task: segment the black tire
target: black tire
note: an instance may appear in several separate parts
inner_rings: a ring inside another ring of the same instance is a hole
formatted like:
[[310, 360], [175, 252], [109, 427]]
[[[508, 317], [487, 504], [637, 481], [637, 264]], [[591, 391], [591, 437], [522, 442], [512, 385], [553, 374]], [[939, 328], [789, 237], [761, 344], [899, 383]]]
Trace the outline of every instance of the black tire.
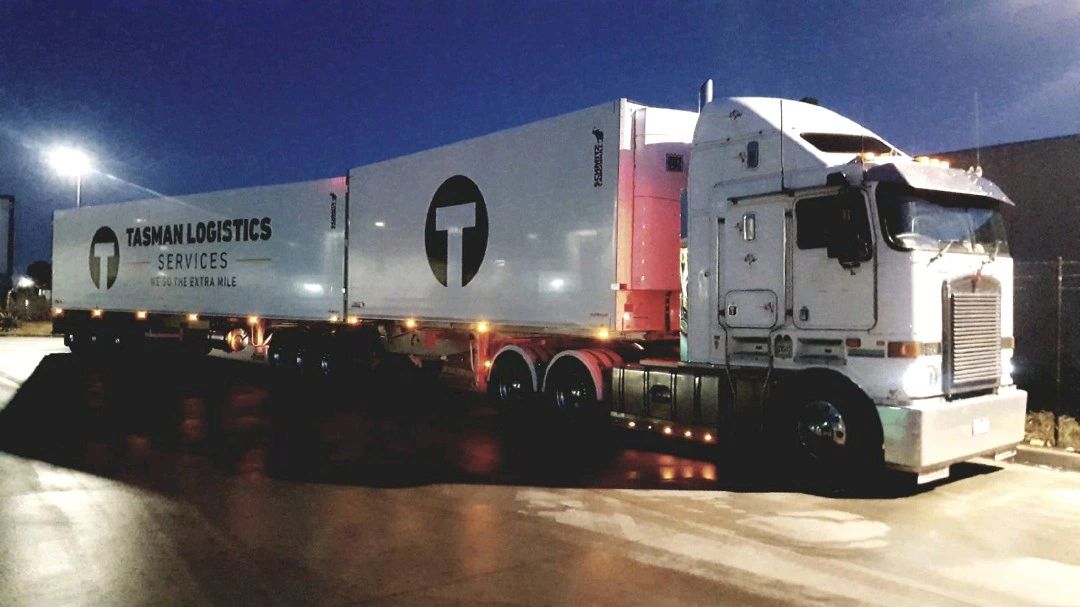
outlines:
[[532, 377], [527, 362], [517, 353], [508, 351], [503, 353], [495, 360], [489, 377], [487, 393], [490, 401], [496, 406], [500, 413], [505, 415], [525, 413], [527, 409], [531, 407], [536, 396]]
[[88, 349], [89, 335], [86, 331], [72, 331], [64, 335], [64, 342], [73, 355], [84, 355]]
[[566, 357], [555, 362], [548, 373], [545, 388], [545, 395], [549, 411], [557, 420], [568, 423], [576, 427], [591, 429], [606, 424], [608, 416], [607, 407], [597, 399], [596, 387], [588, 370], [580, 361], [574, 358]]
[[287, 369], [294, 369], [296, 365], [296, 360], [301, 332], [295, 329], [278, 329], [272, 334], [268, 351], [268, 361], [272, 367]]
[[792, 471], [798, 479], [839, 487], [858, 486], [881, 476], [884, 467], [882, 428], [873, 403], [864, 392], [847, 379], [830, 372], [805, 372], [783, 387], [771, 404], [768, 418], [770, 441], [780, 458], [777, 463]]

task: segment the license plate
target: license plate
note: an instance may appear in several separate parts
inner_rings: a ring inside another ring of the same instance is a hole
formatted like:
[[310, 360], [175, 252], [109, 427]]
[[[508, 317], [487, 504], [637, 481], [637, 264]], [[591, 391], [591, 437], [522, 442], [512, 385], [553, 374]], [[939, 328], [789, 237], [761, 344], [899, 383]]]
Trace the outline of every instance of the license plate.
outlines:
[[976, 436], [990, 432], [990, 418], [986, 417], [982, 417], [980, 418], [975, 418], [972, 423], [972, 435]]

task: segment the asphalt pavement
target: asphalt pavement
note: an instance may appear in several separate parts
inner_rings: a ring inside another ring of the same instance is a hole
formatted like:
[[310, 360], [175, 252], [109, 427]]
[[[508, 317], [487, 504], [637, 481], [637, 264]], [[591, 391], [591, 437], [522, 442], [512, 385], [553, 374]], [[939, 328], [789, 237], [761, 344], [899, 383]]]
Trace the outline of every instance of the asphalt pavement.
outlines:
[[508, 429], [482, 401], [401, 372], [336, 384], [283, 376], [268, 368], [214, 358], [194, 360], [161, 354], [106, 361], [71, 357], [56, 340], [0, 338], [0, 384], [8, 385], [0, 427], [0, 603], [65, 605], [190, 604], [295, 604], [908, 605], [1080, 605], [1080, 474], [1016, 465], [967, 464], [954, 467], [953, 479], [918, 489], [897, 488], [844, 494], [757, 476], [752, 462], [712, 461], [715, 455], [614, 431], [586, 445], [527, 422]]

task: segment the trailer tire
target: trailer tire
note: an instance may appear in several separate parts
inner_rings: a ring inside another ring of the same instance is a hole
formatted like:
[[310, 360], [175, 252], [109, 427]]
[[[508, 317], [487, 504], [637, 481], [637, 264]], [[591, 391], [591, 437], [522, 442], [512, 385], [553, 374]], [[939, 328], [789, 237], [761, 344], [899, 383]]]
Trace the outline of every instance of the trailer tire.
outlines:
[[271, 337], [268, 352], [268, 361], [272, 367], [293, 369], [295, 365], [300, 336], [299, 331], [295, 329], [287, 328], [275, 330]]
[[793, 465], [794, 477], [828, 485], [850, 487], [871, 480], [882, 472], [884, 463], [882, 429], [872, 400], [857, 386], [848, 379], [831, 372], [812, 370], [801, 374], [782, 387], [772, 404], [767, 421], [772, 444], [777, 447], [783, 466]]

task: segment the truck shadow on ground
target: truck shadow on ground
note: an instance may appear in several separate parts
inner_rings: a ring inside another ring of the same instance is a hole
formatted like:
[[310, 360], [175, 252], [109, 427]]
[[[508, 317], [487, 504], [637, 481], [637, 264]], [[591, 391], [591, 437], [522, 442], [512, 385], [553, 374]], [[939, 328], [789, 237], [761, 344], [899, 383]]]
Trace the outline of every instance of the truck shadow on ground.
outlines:
[[[501, 416], [476, 395], [452, 390], [408, 367], [335, 381], [292, 374], [237, 361], [153, 353], [136, 357], [98, 358], [59, 354], [46, 357], [0, 416], [0, 450], [163, 490], [191, 475], [260, 476], [299, 481], [397, 488], [436, 483], [462, 483], [646, 489], [709, 489], [756, 492], [795, 491], [842, 497], [898, 497], [932, 489], [935, 485], [914, 488], [902, 478], [889, 475], [867, 487], [842, 491], [794, 479], [766, 463], [768, 451], [748, 445], [722, 456], [714, 447], [676, 443], [613, 428], [577, 435], [536, 415]], [[986, 465], [954, 465], [952, 481], [997, 470]]]

